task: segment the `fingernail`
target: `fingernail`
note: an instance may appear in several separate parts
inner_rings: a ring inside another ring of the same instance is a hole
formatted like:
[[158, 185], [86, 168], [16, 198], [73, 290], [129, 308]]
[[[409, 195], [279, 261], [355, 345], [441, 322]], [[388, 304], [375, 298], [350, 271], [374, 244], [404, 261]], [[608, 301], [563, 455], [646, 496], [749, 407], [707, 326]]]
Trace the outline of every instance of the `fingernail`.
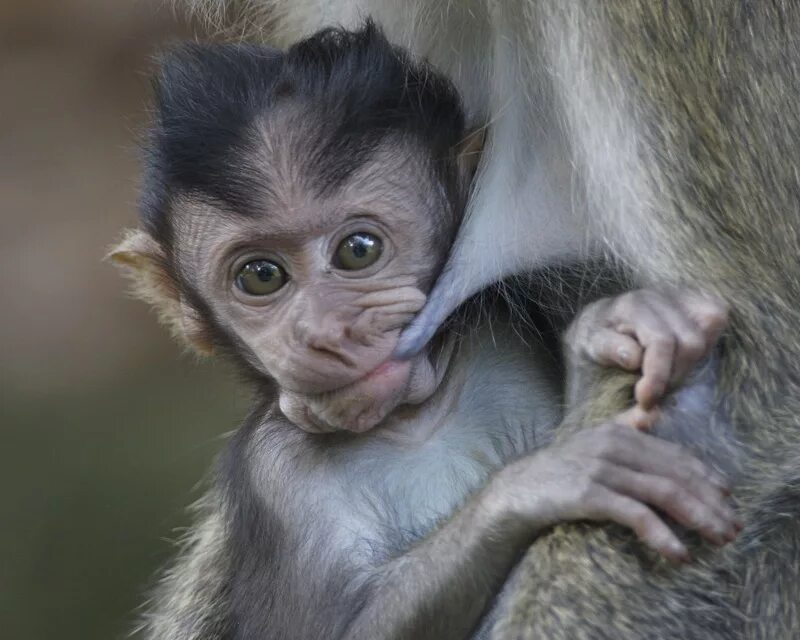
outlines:
[[685, 562], [690, 557], [688, 551], [684, 545], [676, 543], [670, 545], [671, 550], [675, 557]]
[[725, 478], [721, 476], [717, 473], [710, 471], [707, 475], [709, 481], [717, 487], [724, 496], [729, 497], [732, 491], [730, 484]]

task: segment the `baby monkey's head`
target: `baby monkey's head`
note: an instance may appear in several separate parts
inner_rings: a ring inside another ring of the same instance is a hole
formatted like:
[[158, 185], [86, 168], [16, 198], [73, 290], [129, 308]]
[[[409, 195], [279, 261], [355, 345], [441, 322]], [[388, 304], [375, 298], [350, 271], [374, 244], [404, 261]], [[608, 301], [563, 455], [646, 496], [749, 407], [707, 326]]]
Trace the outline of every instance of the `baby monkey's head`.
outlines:
[[134, 275], [138, 292], [158, 307], [164, 319], [201, 352], [223, 351], [232, 355], [252, 373], [278, 383], [281, 408], [293, 422], [310, 431], [365, 430], [377, 425], [397, 405], [425, 400], [435, 388], [436, 375], [426, 353], [407, 363], [389, 360], [402, 328], [424, 304], [426, 293], [442, 265], [459, 224], [475, 154], [470, 152], [458, 95], [449, 81], [389, 43], [372, 23], [357, 31], [325, 30], [283, 52], [256, 45], [188, 45], [166, 56], [156, 83], [155, 122], [148, 140], [140, 230], [131, 232], [111, 256]]

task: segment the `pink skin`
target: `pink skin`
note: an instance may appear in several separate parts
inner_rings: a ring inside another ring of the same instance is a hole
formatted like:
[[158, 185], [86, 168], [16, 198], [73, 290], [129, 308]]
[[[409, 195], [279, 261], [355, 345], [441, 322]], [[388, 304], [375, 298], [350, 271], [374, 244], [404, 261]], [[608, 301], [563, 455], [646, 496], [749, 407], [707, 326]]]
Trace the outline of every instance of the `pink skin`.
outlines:
[[400, 404], [419, 404], [434, 392], [438, 382], [432, 365], [425, 354], [420, 354], [410, 361], [387, 361], [354, 382], [331, 392], [313, 395], [281, 390], [279, 400], [281, 410], [296, 425], [311, 433], [323, 433], [342, 430], [360, 433], [370, 430], [378, 424]]
[[361, 433], [373, 428], [399, 405], [421, 403], [434, 392], [438, 383], [433, 367], [425, 351], [406, 361], [386, 360], [396, 345], [401, 325], [409, 321], [424, 303], [425, 297], [417, 288], [402, 287], [395, 290], [380, 290], [365, 294], [355, 291], [355, 301], [341, 291], [342, 308], [351, 312], [349, 321], [331, 300], [310, 310], [301, 305], [300, 316], [289, 325], [295, 328], [290, 340], [271, 350], [263, 349], [265, 364], [274, 374], [280, 385], [279, 405], [284, 414], [297, 426], [311, 433], [323, 433], [341, 430]]

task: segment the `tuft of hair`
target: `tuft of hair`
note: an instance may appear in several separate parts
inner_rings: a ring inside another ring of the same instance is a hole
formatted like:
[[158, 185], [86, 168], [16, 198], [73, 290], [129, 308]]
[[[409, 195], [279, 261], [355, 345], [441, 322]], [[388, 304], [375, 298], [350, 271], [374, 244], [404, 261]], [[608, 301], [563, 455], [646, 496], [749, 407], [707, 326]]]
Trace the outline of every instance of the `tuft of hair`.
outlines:
[[[320, 194], [335, 189], [356, 170], [368, 162], [379, 145], [391, 137], [409, 141], [426, 151], [428, 164], [449, 202], [460, 204], [462, 187], [456, 161], [457, 147], [464, 137], [465, 127], [460, 98], [452, 83], [424, 62], [412, 59], [405, 51], [390, 44], [379, 27], [368, 19], [359, 30], [327, 28], [283, 51], [255, 44], [186, 44], [164, 56], [155, 85], [155, 121], [145, 148], [145, 189], [141, 201], [141, 218], [146, 229], [166, 247], [171, 246], [170, 205], [177, 194], [188, 193], [220, 203], [243, 215], [259, 215], [253, 187], [262, 171], [254, 160], [256, 145], [264, 143], [254, 134], [257, 123], [284, 106], [298, 110], [303, 119], [302, 172]], [[454, 227], [461, 211], [452, 211]]]
[[145, 302], [157, 312], [159, 321], [168, 328], [172, 336], [181, 342], [183, 337], [182, 314], [176, 284], [168, 275], [162, 256], [157, 256], [155, 252], [142, 250], [142, 239], [147, 237], [137, 230], [127, 230], [119, 243], [109, 249], [104, 259], [116, 265], [130, 282], [132, 296]]

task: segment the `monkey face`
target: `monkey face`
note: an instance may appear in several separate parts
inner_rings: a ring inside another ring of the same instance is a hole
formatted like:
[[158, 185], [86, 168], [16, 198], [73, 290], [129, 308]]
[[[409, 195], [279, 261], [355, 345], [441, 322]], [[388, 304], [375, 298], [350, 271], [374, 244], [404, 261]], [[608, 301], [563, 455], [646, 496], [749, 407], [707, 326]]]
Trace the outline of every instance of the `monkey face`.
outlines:
[[280, 406], [295, 423], [311, 430], [366, 430], [401, 403], [422, 401], [434, 388], [436, 379], [425, 352], [406, 362], [391, 361], [401, 328], [423, 307], [426, 292], [442, 265], [460, 219], [469, 173], [458, 154], [466, 134], [459, 96], [448, 80], [394, 47], [375, 28], [360, 34], [326, 33], [283, 52], [255, 45], [192, 45], [167, 55], [156, 83], [156, 117], [147, 145], [142, 230], [128, 236], [112, 255], [138, 277], [137, 292], [158, 306], [164, 319], [204, 352], [224, 347], [252, 372], [275, 381], [280, 388]]
[[286, 190], [272, 189], [262, 199], [264, 214], [243, 216], [186, 196], [174, 207], [177, 233], [176, 256], [185, 289], [194, 291], [206, 304], [216, 326], [222, 328], [243, 351], [249, 364], [276, 381], [281, 389], [280, 406], [296, 424], [313, 431], [340, 429], [362, 431], [373, 427], [399, 404], [423, 401], [434, 390], [436, 377], [426, 353], [404, 363], [390, 360], [401, 330], [425, 304], [424, 289], [428, 287], [443, 257], [437, 238], [437, 213], [430, 208], [440, 206], [427, 171], [386, 152], [356, 174], [334, 195], [323, 196], [290, 185]]

